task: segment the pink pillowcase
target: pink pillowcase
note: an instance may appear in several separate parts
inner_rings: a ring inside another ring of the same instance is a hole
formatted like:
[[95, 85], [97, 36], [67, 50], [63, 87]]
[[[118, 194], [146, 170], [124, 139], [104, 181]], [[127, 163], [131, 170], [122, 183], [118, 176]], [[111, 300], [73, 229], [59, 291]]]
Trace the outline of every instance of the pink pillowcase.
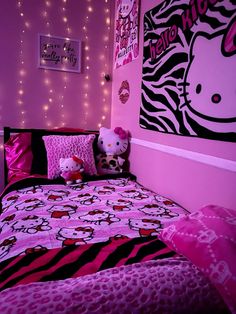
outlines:
[[11, 136], [9, 140], [4, 144], [4, 146], [6, 157], [6, 161], [8, 169], [8, 182], [22, 178], [26, 177], [30, 175], [33, 157], [31, 149], [31, 133], [20, 133]]
[[180, 219], [176, 222], [164, 229], [160, 234], [160, 239], [168, 245], [172, 249], [188, 258], [191, 261], [209, 278], [219, 291], [225, 302], [233, 313], [236, 313], [236, 210], [228, 209], [213, 205], [209, 205], [187, 216]]
[[66, 158], [71, 157], [74, 155], [78, 155], [84, 162], [85, 174], [93, 175], [97, 174], [94, 157], [93, 150], [93, 142], [95, 138], [94, 134], [89, 135], [63, 136], [57, 135], [43, 136], [44, 141], [47, 153], [48, 169], [48, 179], [54, 179], [60, 176], [60, 169], [59, 162], [60, 158]]

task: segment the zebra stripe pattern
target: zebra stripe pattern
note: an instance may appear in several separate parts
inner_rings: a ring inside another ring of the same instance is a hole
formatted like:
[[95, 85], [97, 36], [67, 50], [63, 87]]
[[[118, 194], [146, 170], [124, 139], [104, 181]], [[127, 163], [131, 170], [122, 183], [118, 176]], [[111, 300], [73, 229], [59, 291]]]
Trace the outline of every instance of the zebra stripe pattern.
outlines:
[[144, 238], [110, 240], [106, 242], [77, 246], [73, 245], [66, 247], [40, 251], [14, 257], [4, 261], [0, 265], [0, 291], [14, 286], [40, 281], [43, 282], [47, 281], [60, 280], [68, 278], [74, 278], [93, 273], [103, 270], [124, 265], [176, 256], [175, 252], [170, 250], [166, 245], [155, 237], [146, 237]]

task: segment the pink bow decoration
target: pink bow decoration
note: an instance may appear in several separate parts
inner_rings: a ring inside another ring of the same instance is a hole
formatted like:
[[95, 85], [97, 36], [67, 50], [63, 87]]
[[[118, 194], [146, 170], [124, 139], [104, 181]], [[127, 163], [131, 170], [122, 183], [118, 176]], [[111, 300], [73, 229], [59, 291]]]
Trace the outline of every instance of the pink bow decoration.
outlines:
[[128, 137], [127, 132], [120, 127], [116, 127], [114, 130], [114, 133], [119, 135], [119, 138], [122, 139], [127, 139]]

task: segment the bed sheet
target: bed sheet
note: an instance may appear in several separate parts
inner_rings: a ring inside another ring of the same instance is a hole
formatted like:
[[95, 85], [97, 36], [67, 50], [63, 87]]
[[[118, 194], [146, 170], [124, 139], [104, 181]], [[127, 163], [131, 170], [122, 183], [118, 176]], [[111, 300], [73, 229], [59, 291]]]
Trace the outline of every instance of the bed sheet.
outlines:
[[129, 238], [153, 236], [157, 236], [164, 226], [186, 214], [188, 212], [172, 201], [145, 188], [129, 178], [119, 178], [121, 179], [92, 181], [71, 186], [59, 185], [35, 185], [12, 191], [3, 197], [0, 231], [0, 244], [2, 249], [0, 256], [0, 261], [26, 252], [35, 248], [50, 249], [74, 245], [76, 246], [93, 243], [105, 242], [114, 238]]
[[[40, 178], [25, 180], [14, 185], [2, 195], [2, 206], [0, 218], [0, 287], [1, 309], [2, 313], [63, 313], [107, 313], [122, 309], [123, 313], [174, 313], [187, 313], [194, 305], [197, 313], [205, 307], [208, 312], [212, 310], [216, 313], [227, 313], [225, 305], [218, 293], [205, 276], [190, 262], [179, 255], [158, 238], [161, 230], [188, 214], [187, 210], [172, 201], [145, 188], [128, 176], [112, 179], [92, 180], [70, 186], [62, 184], [50, 184], [48, 180]], [[59, 292], [63, 288], [63, 297]], [[47, 291], [47, 295], [38, 291]]]

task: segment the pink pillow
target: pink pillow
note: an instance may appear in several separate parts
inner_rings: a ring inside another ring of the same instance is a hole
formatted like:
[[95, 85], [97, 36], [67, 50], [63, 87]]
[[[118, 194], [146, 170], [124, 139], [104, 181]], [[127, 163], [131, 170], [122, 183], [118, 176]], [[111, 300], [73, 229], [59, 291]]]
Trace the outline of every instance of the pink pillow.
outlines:
[[193, 262], [212, 282], [216, 287], [222, 296], [225, 302], [229, 307], [232, 313], [236, 313], [236, 210], [228, 209], [213, 205], [209, 205], [187, 216], [180, 219], [160, 232], [160, 239], [167, 244], [170, 248], [183, 255]]
[[89, 135], [63, 136], [57, 135], [43, 136], [44, 141], [47, 153], [48, 169], [48, 179], [54, 179], [60, 176], [60, 172], [59, 161], [60, 158], [66, 158], [71, 157], [74, 155], [78, 155], [84, 162], [85, 174], [93, 175], [97, 174], [94, 157], [93, 150], [93, 142], [95, 138], [94, 134]]
[[11, 136], [10, 138], [4, 145], [5, 152], [6, 156], [6, 160], [8, 171], [8, 182], [9, 182], [18, 178], [22, 178], [30, 175], [33, 157], [31, 149], [31, 133], [20, 133]]

